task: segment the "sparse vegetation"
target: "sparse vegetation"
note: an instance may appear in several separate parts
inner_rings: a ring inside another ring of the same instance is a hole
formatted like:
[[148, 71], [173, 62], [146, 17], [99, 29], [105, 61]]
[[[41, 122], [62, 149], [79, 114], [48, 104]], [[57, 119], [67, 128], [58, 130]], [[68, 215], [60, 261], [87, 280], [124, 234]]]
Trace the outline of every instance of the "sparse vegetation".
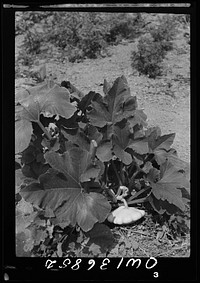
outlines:
[[172, 40], [176, 32], [176, 23], [172, 17], [168, 16], [163, 16], [158, 26], [148, 29], [149, 33], [144, 35], [139, 39], [137, 51], [133, 51], [132, 56], [132, 67], [138, 70], [140, 74], [148, 75], [149, 77], [154, 79], [162, 73], [162, 62], [167, 52], [168, 51], [172, 50], [173, 46]]
[[139, 40], [137, 48], [138, 50], [133, 52], [131, 60], [132, 60], [132, 65], [133, 69], [137, 69], [139, 73], [139, 74], [143, 74], [148, 76], [151, 78], [155, 78], [161, 74], [161, 64], [163, 59], [166, 52], [165, 51], [162, 47], [162, 43], [154, 41], [153, 37], [150, 35], [143, 35]]
[[140, 14], [137, 14], [135, 18], [127, 16], [125, 13], [113, 14], [81, 12], [25, 12], [23, 13], [19, 13], [16, 23], [16, 34], [23, 34], [24, 38], [24, 42], [18, 59], [23, 65], [32, 64], [35, 55], [39, 55], [41, 57], [51, 57], [53, 51], [61, 53], [62, 58], [72, 62], [86, 58], [95, 58], [100, 55], [103, 50], [104, 52], [109, 44], [119, 43], [123, 39], [128, 39], [137, 37], [139, 33], [142, 21]]

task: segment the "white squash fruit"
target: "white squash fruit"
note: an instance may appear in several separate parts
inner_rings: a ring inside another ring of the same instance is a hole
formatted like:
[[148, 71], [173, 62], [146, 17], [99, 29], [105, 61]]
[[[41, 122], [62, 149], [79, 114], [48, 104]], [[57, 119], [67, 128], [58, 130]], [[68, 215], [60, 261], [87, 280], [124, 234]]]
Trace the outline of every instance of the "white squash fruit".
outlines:
[[136, 208], [132, 207], [124, 206], [120, 206], [109, 214], [107, 218], [108, 221], [112, 223], [120, 225], [127, 224], [137, 221], [145, 215], [145, 211], [144, 210], [140, 210]]

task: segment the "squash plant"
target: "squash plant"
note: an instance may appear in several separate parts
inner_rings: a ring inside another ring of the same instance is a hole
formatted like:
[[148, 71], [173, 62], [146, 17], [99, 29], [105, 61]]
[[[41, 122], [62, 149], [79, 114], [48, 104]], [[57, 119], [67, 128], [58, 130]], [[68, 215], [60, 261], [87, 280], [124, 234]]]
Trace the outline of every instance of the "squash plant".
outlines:
[[185, 211], [185, 205], [189, 199], [189, 173], [188, 164], [178, 158], [176, 151], [171, 147], [175, 134], [162, 135], [159, 127], [148, 127], [146, 114], [137, 107], [137, 98], [131, 95], [126, 77], [122, 76], [116, 79], [112, 86], [104, 79], [103, 95], [92, 91], [85, 95], [68, 81], [64, 81], [59, 84], [47, 79], [43, 82], [29, 89], [16, 93], [15, 144], [17, 170], [16, 171], [16, 194], [17, 198], [16, 213], [16, 230], [18, 247], [24, 240], [23, 255], [28, 256], [34, 248], [54, 236], [55, 229], [65, 229], [69, 227], [78, 227], [85, 233], [92, 231], [94, 224], [106, 222], [112, 211], [122, 205], [122, 201], [130, 205], [142, 203], [145, 210], [145, 203], [149, 203], [154, 210], [160, 214], [167, 213], [172, 215], [179, 211]]

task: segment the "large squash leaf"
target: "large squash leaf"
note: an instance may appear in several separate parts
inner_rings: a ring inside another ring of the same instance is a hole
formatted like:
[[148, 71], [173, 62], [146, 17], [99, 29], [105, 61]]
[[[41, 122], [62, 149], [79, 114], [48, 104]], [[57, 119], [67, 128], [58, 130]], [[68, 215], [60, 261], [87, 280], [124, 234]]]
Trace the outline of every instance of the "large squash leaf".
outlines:
[[78, 108], [83, 112], [85, 112], [89, 105], [91, 105], [91, 101], [93, 100], [97, 100], [100, 96], [101, 95], [92, 91], [89, 92], [89, 93], [84, 96], [81, 100], [81, 101], [78, 102]]
[[32, 125], [30, 121], [21, 119], [19, 119], [15, 121], [15, 153], [17, 153], [21, 152], [28, 147], [28, 146], [30, 142], [33, 131]]
[[[51, 217], [55, 217], [55, 221], [54, 223], [63, 227], [70, 225], [75, 225], [76, 223], [85, 231], [89, 231], [96, 222], [103, 222], [106, 218], [111, 209], [110, 205], [104, 196], [98, 193], [93, 192], [87, 193], [83, 190], [81, 182], [83, 182], [97, 177], [102, 168], [99, 164], [100, 161], [92, 160], [91, 152], [75, 147], [61, 155], [53, 151], [45, 153], [45, 158], [55, 171], [57, 180], [56, 178], [51, 184], [46, 176], [42, 176], [39, 180], [41, 184], [32, 184], [23, 189], [20, 193], [24, 197], [26, 201], [30, 202], [42, 208], [46, 211], [46, 216]], [[61, 172], [66, 177], [59, 181], [59, 176], [56, 172], [57, 171]], [[52, 170], [50, 173], [53, 174]]]
[[170, 215], [174, 214], [179, 210], [178, 207], [173, 204], [171, 204], [166, 200], [157, 199], [152, 193], [148, 198], [149, 201], [151, 205], [154, 209], [156, 211], [160, 214], [162, 214], [166, 212], [166, 213]]
[[64, 88], [60, 87], [56, 85], [48, 92], [47, 92], [45, 96], [42, 96], [41, 103], [41, 109], [42, 113], [49, 113], [52, 115], [58, 115], [67, 119], [71, 117], [74, 113], [76, 111], [76, 107], [74, 104], [70, 103], [70, 96], [68, 91]]
[[159, 128], [158, 127], [154, 127], [148, 137], [148, 141], [149, 153], [154, 153], [155, 155], [155, 159], [159, 165], [160, 165], [166, 161], [166, 152], [170, 150], [170, 148], [173, 143], [175, 137], [175, 133], [165, 135], [161, 136], [161, 132]]
[[190, 179], [190, 168], [189, 163], [185, 161], [180, 159], [177, 154], [175, 150], [172, 147], [170, 150], [160, 149], [156, 151], [156, 161], [160, 164], [164, 163], [167, 159], [177, 170], [182, 170], [182, 173], [187, 177], [185, 178]]
[[110, 83], [108, 83], [106, 79], [104, 79], [103, 90], [104, 94], [107, 95], [112, 86], [111, 87]]
[[129, 143], [130, 139], [130, 130], [128, 125], [122, 128], [115, 124], [112, 128], [113, 133], [112, 133], [111, 137], [111, 141], [103, 140], [99, 145], [97, 149], [96, 155], [102, 162], [106, 162], [111, 160], [112, 159], [114, 155], [120, 159], [123, 163], [127, 165], [131, 163], [132, 161], [132, 155], [125, 151]]
[[70, 96], [68, 91], [64, 88], [54, 84], [53, 88], [48, 89], [48, 86], [43, 85], [42, 84], [41, 89], [36, 88], [36, 89], [31, 90], [32, 93], [33, 94], [23, 100], [20, 101], [20, 103], [23, 108], [22, 116], [25, 119], [36, 122], [39, 120], [39, 116], [42, 112], [45, 115], [59, 115], [67, 119], [71, 117], [74, 113], [76, 111], [76, 107], [71, 103], [70, 102]]
[[137, 107], [136, 97], [130, 96], [130, 89], [128, 86], [126, 78], [123, 76], [116, 79], [113, 85], [110, 89], [106, 91], [106, 95], [103, 97], [98, 97], [98, 99], [91, 101], [92, 110], [87, 113], [87, 117], [88, 117], [92, 125], [100, 127], [104, 127], [106, 125], [110, 125], [119, 122], [123, 119], [132, 116], [133, 112]]
[[96, 222], [103, 222], [106, 218], [110, 210], [110, 204], [106, 200], [104, 196], [98, 193], [86, 193], [79, 188], [53, 188], [55, 189], [41, 190], [37, 190], [28, 192], [26, 188], [23, 192], [23, 194], [27, 201], [35, 204], [44, 209], [53, 211], [56, 218], [54, 223], [63, 227], [70, 225], [75, 226], [77, 223], [85, 232], [90, 230]]
[[89, 240], [87, 244], [88, 247], [92, 245], [93, 244], [99, 245], [101, 249], [102, 252], [106, 252], [113, 246], [114, 242], [114, 237], [109, 227], [104, 224], [98, 223], [96, 223], [93, 228], [89, 231], [85, 233], [85, 236], [89, 238]]
[[105, 162], [111, 160], [113, 156], [113, 154], [121, 160], [124, 164], [128, 165], [132, 162], [132, 158], [131, 154], [125, 149], [131, 148], [136, 152], [140, 154], [145, 154], [149, 152], [148, 144], [148, 140], [145, 138], [133, 139], [131, 136], [130, 128], [128, 124], [127, 123], [124, 127], [120, 127], [118, 124], [112, 126], [112, 130], [111, 141], [102, 141], [99, 145], [96, 152], [97, 156], [101, 161]]
[[168, 161], [167, 161], [160, 166], [160, 179], [156, 182], [153, 181], [155, 178], [151, 176], [151, 171], [148, 175], [148, 179], [151, 185], [152, 189], [152, 194], [159, 200], [165, 201], [166, 200], [171, 204], [175, 205], [176, 206], [180, 209], [184, 211], [185, 207], [185, 204], [183, 200], [182, 191], [179, 189], [183, 187], [183, 188], [188, 189], [190, 184], [189, 183], [189, 182], [182, 173], [178, 170]]
[[[172, 152], [169, 150], [171, 150], [170, 146], [171, 146], [175, 137], [174, 133], [166, 135], [161, 136], [161, 131], [159, 127], [152, 127], [145, 131], [145, 136], [140, 138], [135, 138], [136, 135], [134, 135], [134, 139], [129, 141], [128, 149], [129, 148], [133, 149], [136, 153], [143, 155], [144, 154], [150, 153], [154, 153], [155, 157], [155, 159], [159, 165], [163, 164], [166, 160], [170, 160], [174, 158], [171, 155]], [[136, 118], [136, 120], [139, 125], [139, 120], [138, 122]], [[131, 118], [130, 120], [130, 125], [131, 123]], [[170, 154], [167, 153], [170, 152]]]
[[145, 132], [146, 137], [148, 137], [153, 134], [155, 139], [160, 136], [161, 136], [161, 131], [160, 127], [156, 126], [157, 127], [152, 127], [148, 128]]
[[97, 157], [103, 162], [106, 162], [110, 161], [113, 157], [112, 150], [112, 145], [111, 141], [103, 141], [98, 147], [96, 153]]
[[128, 145], [128, 149], [129, 148], [133, 149], [136, 153], [141, 155], [146, 154], [149, 152], [148, 142], [146, 138], [140, 138], [138, 139], [130, 140]]
[[129, 123], [131, 127], [133, 127], [138, 124], [143, 126], [146, 127], [147, 125], [147, 121], [146, 123], [147, 117], [147, 116], [143, 111], [142, 109], [137, 109], [134, 111], [134, 115], [132, 117], [128, 118]]
[[25, 88], [23, 88], [21, 89], [15, 93], [15, 104], [16, 104], [22, 100], [28, 97], [30, 94]]
[[158, 136], [156, 139], [153, 135], [153, 133], [149, 136], [148, 140], [149, 148], [154, 152], [159, 149], [162, 149], [169, 150], [171, 146], [173, 143], [175, 137], [175, 133], [165, 135], [161, 136]]
[[87, 125], [86, 133], [88, 138], [89, 138], [90, 142], [91, 140], [95, 140], [98, 145], [101, 141], [103, 137], [103, 134], [99, 132], [97, 128], [96, 127], [91, 125]]
[[31, 178], [27, 178], [22, 172], [21, 168], [16, 170], [15, 171], [15, 192], [16, 194], [19, 193], [22, 184], [29, 184], [36, 181], [34, 180], [36, 179]]
[[[50, 168], [44, 173], [40, 175], [38, 179], [40, 183], [44, 189], [59, 188], [65, 188], [66, 186], [67, 179], [64, 174], [60, 173], [59, 171], [52, 168]], [[34, 188], [36, 184], [33, 184], [33, 186]]]
[[[86, 174], [88, 175], [88, 170], [90, 170], [91, 176], [91, 178], [94, 178], [98, 176], [100, 169], [97, 165], [92, 162], [91, 157], [92, 159], [92, 154], [89, 152], [80, 148], [74, 147], [73, 148], [69, 150], [63, 154], [62, 155], [55, 152], [48, 152], [44, 155], [46, 160], [52, 167], [60, 172], [62, 172], [67, 178], [70, 186], [77, 188], [75, 187], [81, 187], [81, 186], [80, 182], [87, 181], [84, 179]], [[92, 167], [93, 170], [91, 170], [91, 165]]]
[[129, 143], [129, 139], [130, 133], [128, 125], [127, 124], [124, 128], [120, 128], [120, 127], [115, 125], [114, 128], [114, 133], [112, 138], [113, 146], [113, 151], [115, 154], [123, 163], [127, 165], [131, 163], [132, 162], [132, 158], [130, 154], [124, 150], [127, 148], [127, 147]]
[[73, 134], [68, 134], [65, 130], [61, 130], [61, 131], [65, 138], [73, 144], [77, 145], [81, 148], [86, 150], [89, 151], [90, 147], [90, 142], [86, 135], [85, 135], [83, 131], [80, 131], [80, 129], [75, 133], [77, 134], [71, 135]]
[[[31, 88], [26, 91], [31, 95], [26, 96], [28, 97], [22, 95], [18, 98], [16, 98], [15, 119], [15, 149], [16, 153], [22, 152], [28, 145], [30, 141], [31, 137], [33, 131], [31, 122], [39, 122], [39, 118], [41, 113], [45, 115], [59, 115], [67, 119], [73, 115], [77, 108], [70, 102], [70, 96], [68, 91], [64, 88], [57, 85], [50, 87], [47, 83], [43, 83], [35, 87]], [[26, 97], [23, 100], [22, 97]]]

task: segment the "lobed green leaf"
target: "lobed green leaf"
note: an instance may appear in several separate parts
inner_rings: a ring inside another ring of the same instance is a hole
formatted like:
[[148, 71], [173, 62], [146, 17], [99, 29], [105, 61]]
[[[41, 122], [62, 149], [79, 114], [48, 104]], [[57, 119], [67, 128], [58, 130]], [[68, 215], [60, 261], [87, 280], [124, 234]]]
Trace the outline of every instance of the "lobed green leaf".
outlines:
[[121, 121], [122, 120], [131, 116], [133, 112], [137, 107], [136, 97], [131, 97], [129, 88], [127, 82], [126, 78], [123, 76], [116, 79], [113, 85], [104, 97], [98, 98], [95, 102], [94, 100], [91, 102], [92, 110], [88, 111], [87, 116], [93, 126], [102, 127], [106, 125], [111, 125]]
[[183, 202], [182, 194], [181, 190], [179, 190], [180, 187], [189, 188], [189, 182], [182, 173], [175, 168], [170, 162], [167, 161], [161, 165], [160, 170], [160, 178], [157, 182], [153, 181], [153, 178], [148, 177], [149, 180], [152, 187], [152, 194], [159, 200], [163, 200], [163, 201], [167, 200], [170, 204], [173, 204], [179, 208], [179, 209], [184, 211], [185, 207], [184, 200]]

